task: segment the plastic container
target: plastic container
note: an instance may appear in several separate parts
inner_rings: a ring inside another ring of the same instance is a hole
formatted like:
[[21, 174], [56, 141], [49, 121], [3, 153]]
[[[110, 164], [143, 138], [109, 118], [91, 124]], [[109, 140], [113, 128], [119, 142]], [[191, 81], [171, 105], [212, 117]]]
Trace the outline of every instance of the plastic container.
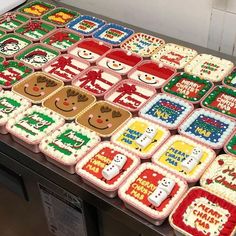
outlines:
[[205, 172], [200, 181], [201, 186], [226, 200], [236, 205], [235, 191], [236, 181], [235, 175], [236, 163], [236, 157], [229, 155], [225, 154], [217, 157]]
[[235, 89], [236, 87], [236, 67], [234, 67], [234, 68], [230, 74], [226, 77], [225, 77], [223, 81], [223, 85], [228, 86], [231, 88]]
[[73, 86], [77, 86], [98, 97], [104, 97], [105, 93], [110, 90], [122, 79], [120, 75], [117, 73], [111, 71], [102, 67], [96, 66], [94, 67], [90, 67], [84, 71], [72, 81]]
[[229, 138], [224, 147], [224, 151], [229, 154], [235, 156], [236, 156], [236, 133], [233, 133], [231, 137]]
[[126, 40], [126, 41], [121, 44], [121, 48], [125, 50], [129, 51], [133, 53], [136, 53], [143, 57], [148, 57], [152, 56], [153, 53], [162, 47], [165, 43], [165, 41], [164, 40], [147, 34], [141, 33], [136, 33], [132, 35]]
[[160, 50], [158, 48], [157, 51], [152, 55], [151, 59], [158, 62], [163, 63], [168, 66], [175, 68], [179, 70], [184, 68], [197, 54], [197, 53], [198, 52], [193, 49], [189, 48], [179, 45], [171, 43], [167, 43], [169, 44], [165, 44]]
[[105, 94], [104, 99], [107, 101], [111, 102], [116, 105], [118, 105], [132, 112], [137, 113], [142, 106], [147, 102], [152, 99], [155, 94], [156, 94], [156, 90], [154, 88], [147, 86], [144, 84], [137, 82], [133, 80], [122, 80], [112, 89]]
[[24, 112], [20, 114], [18, 114], [15, 118], [11, 118], [7, 123], [6, 127], [7, 131], [11, 134], [14, 141], [24, 146], [33, 152], [38, 153], [40, 152], [39, 148], [39, 144], [43, 138], [48, 136], [52, 132], [56, 130], [64, 124], [64, 119], [60, 116], [48, 109], [37, 106], [33, 106]]
[[44, 65], [42, 69], [44, 72], [49, 74], [56, 78], [65, 82], [66, 83], [70, 82], [74, 79], [82, 72], [90, 66], [90, 64], [89, 63], [71, 55], [67, 54], [62, 54], [57, 57], [45, 65]]
[[28, 76], [23, 80], [19, 82], [12, 87], [12, 91], [25, 98], [32, 102], [34, 104], [40, 104], [50, 95], [54, 93], [58, 90], [63, 87], [64, 83], [61, 81], [56, 79], [48, 74], [41, 72], [37, 72]]
[[130, 112], [121, 108], [118, 107], [111, 103], [104, 101], [99, 101], [94, 104], [88, 109], [83, 112], [77, 116], [76, 121], [76, 123], [80, 124], [91, 130], [96, 132], [100, 137], [106, 138], [110, 137], [115, 131], [119, 130], [122, 125], [123, 124], [132, 116]]
[[[186, 182], [170, 172], [151, 163], [144, 163], [135, 170], [128, 178], [125, 182], [120, 188], [118, 193], [120, 198], [124, 201], [125, 206], [129, 209], [150, 222], [155, 225], [160, 225], [166, 219], [187, 189], [187, 184]], [[154, 200], [150, 201], [151, 196], [156, 194], [158, 204], [154, 203]], [[159, 197], [161, 194], [161, 196], [165, 195], [160, 201]]]
[[158, 125], [143, 118], [136, 117], [129, 120], [127, 124], [126, 124], [120, 129], [111, 137], [111, 141], [115, 144], [124, 148], [132, 152], [138, 156], [143, 159], [147, 159], [151, 157], [155, 152], [164, 142], [170, 135], [169, 131], [163, 127]]
[[89, 94], [75, 86], [64, 86], [55, 93], [43, 101], [42, 105], [47, 108], [59, 114], [66, 120], [72, 120], [76, 118], [76, 116], [84, 110], [90, 107], [96, 100], [96, 99], [93, 95]]
[[152, 87], [156, 89], [160, 89], [163, 85], [173, 77], [176, 72], [176, 69], [163, 65], [164, 64], [154, 62], [150, 60], [144, 60], [136, 66], [129, 72], [128, 77], [130, 79], [143, 83]]
[[182, 200], [177, 205], [174, 210], [169, 217], [169, 221], [172, 227], [174, 228], [176, 235], [181, 235], [190, 236], [195, 235], [199, 236], [212, 235], [218, 236], [223, 235], [231, 236], [235, 235], [236, 230], [235, 226], [236, 214], [236, 206], [229, 202], [199, 187], [194, 187], [189, 190], [185, 195]]
[[10, 91], [5, 91], [0, 89], [0, 133], [3, 134], [7, 134], [8, 132], [5, 126], [8, 120], [23, 112], [31, 106], [31, 103], [27, 100], [17, 95]]
[[193, 110], [194, 108], [192, 104], [184, 100], [174, 96], [168, 94], [162, 93], [158, 93], [155, 97], [145, 104], [145, 105], [139, 112], [139, 116], [140, 116], [147, 119], [151, 121], [159, 124], [170, 130], [173, 133], [177, 132], [178, 127]]
[[73, 123], [69, 123], [64, 125], [57, 130], [48, 137], [45, 137], [41, 142], [39, 146], [40, 151], [45, 154], [47, 161], [51, 162], [69, 173], [74, 174], [75, 172], [75, 166], [77, 162], [87, 154], [89, 150], [96, 146], [100, 141], [100, 137], [96, 133], [82, 127]]
[[230, 74], [234, 66], [234, 64], [230, 61], [217, 57], [207, 54], [200, 54], [196, 57], [184, 68], [185, 72], [199, 77], [203, 79], [211, 81], [215, 83], [219, 83], [229, 74]]
[[[113, 198], [117, 195], [118, 189], [120, 186], [135, 169], [140, 163], [140, 159], [123, 149], [108, 142], [102, 142], [81, 160], [76, 166], [76, 173], [81, 176], [84, 182], [101, 192], [110, 198]], [[118, 165], [115, 165], [114, 168], [118, 167], [118, 172], [114, 176], [114, 178], [112, 174], [103, 174], [104, 169], [109, 165], [114, 163], [118, 163]], [[123, 158], [126, 158], [126, 162], [122, 163]]]
[[205, 171], [214, 159], [216, 155], [214, 151], [208, 147], [201, 144], [181, 135], [174, 135], [169, 138], [156, 152], [152, 157], [152, 162], [175, 173], [177, 175], [186, 180], [190, 186], [195, 185]]

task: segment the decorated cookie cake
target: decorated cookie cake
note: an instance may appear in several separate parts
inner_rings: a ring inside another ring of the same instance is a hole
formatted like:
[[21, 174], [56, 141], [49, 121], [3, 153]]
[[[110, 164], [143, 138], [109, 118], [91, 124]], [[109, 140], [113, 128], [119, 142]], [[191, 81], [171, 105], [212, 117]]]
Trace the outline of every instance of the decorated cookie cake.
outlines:
[[114, 23], [110, 23], [108, 24], [107, 24], [102, 27], [93, 34], [93, 38], [94, 37], [107, 43], [113, 46], [118, 46], [123, 42], [130, 36], [135, 32], [133, 30]]
[[165, 45], [162, 48], [152, 55], [151, 59], [165, 64], [171, 67], [173, 67], [177, 69], [183, 69], [187, 63], [189, 63], [197, 54], [197, 52], [195, 50], [178, 45], [171, 43], [169, 43]]
[[215, 195], [200, 187], [194, 187], [189, 190], [184, 197], [179, 203], [170, 216], [169, 219], [171, 225], [175, 230], [177, 235], [195, 236], [207, 236], [205, 235], [214, 236], [234, 236], [236, 232], [235, 228], [236, 218], [236, 206], [222, 198]]
[[225, 85], [235, 89], [236, 87], [236, 66], [231, 73], [227, 76], [224, 78], [223, 83]]
[[134, 153], [140, 157], [140, 158], [145, 159], [150, 158], [157, 149], [157, 148], [161, 146], [165, 140], [169, 137], [170, 134], [168, 130], [163, 127], [156, 124], [143, 118], [136, 117], [129, 120], [127, 124], [125, 125], [114, 134], [111, 139], [112, 142]]
[[157, 151], [152, 157], [152, 162], [175, 173], [186, 180], [191, 186], [196, 183], [209, 165], [214, 159], [216, 155], [214, 151], [206, 146], [205, 146], [190, 139], [181, 135], [176, 135], [170, 137]]
[[139, 109], [148, 101], [153, 97], [156, 92], [155, 89], [147, 86], [146, 85], [133, 80], [122, 80], [111, 90], [107, 93], [106, 94], [104, 98], [108, 101], [127, 109], [132, 112], [138, 112]]
[[224, 147], [224, 151], [227, 153], [232, 154], [230, 155], [236, 156], [236, 133], [234, 133], [229, 139], [225, 145]]
[[150, 57], [156, 50], [161, 48], [165, 43], [165, 41], [156, 37], [142, 33], [136, 33], [129, 37], [126, 41], [121, 44], [121, 48], [122, 48], [131, 52], [136, 53], [143, 57]]
[[58, 80], [54, 78], [48, 74], [40, 72], [38, 72], [30, 75], [26, 78], [13, 86], [12, 90], [16, 93], [26, 98], [35, 104], [39, 104], [43, 101], [50, 95], [55, 92], [63, 86], [63, 82]]
[[111, 89], [122, 79], [120, 75], [114, 72], [99, 66], [93, 66], [95, 67], [90, 67], [85, 71], [80, 74], [76, 79], [72, 81], [72, 84], [81, 88], [98, 97], [103, 97], [107, 91]]
[[200, 181], [201, 186], [212, 192], [217, 195], [235, 204], [236, 204], [235, 192], [236, 190], [236, 157], [229, 155], [224, 154], [217, 157], [214, 161], [205, 172]]
[[19, 81], [20, 81], [33, 72], [33, 70], [31, 67], [27, 66], [22, 62], [15, 60], [12, 60], [8, 61], [4, 61], [4, 62], [0, 64], [0, 86], [7, 89], [11, 88], [13, 85]]
[[82, 177], [85, 182], [94, 187], [109, 197], [115, 197], [117, 194], [119, 186], [121, 185], [140, 163], [140, 161], [137, 157], [123, 149], [108, 142], [102, 142], [94, 149], [81, 160], [76, 166], [76, 173]]
[[165, 84], [162, 90], [164, 92], [166, 92], [185, 99], [197, 105], [203, 100], [209, 90], [213, 87], [213, 83], [207, 80], [202, 80], [201, 78], [185, 73], [179, 73], [176, 75]]
[[105, 55], [97, 62], [98, 65], [111, 70], [120, 74], [123, 75], [124, 75], [131, 71], [130, 70], [140, 62], [142, 61], [142, 58], [137, 54], [132, 53], [122, 49], [115, 49], [111, 50]]
[[0, 90], [0, 133], [2, 134], [6, 134], [7, 132], [5, 126], [7, 122], [10, 118], [13, 118], [20, 113], [25, 111], [25, 110], [31, 106], [31, 103], [27, 100], [19, 96], [12, 92], [8, 91]]
[[43, 102], [43, 106], [48, 108], [61, 115], [64, 119], [68, 120], [72, 120], [73, 119], [80, 113], [85, 109], [92, 105], [96, 100], [94, 96], [89, 94], [75, 86], [65, 86], [60, 89]]
[[130, 209], [139, 215], [140, 215], [152, 223], [156, 225], [160, 225], [164, 220], [170, 214], [172, 210], [178, 202], [187, 189], [187, 184], [186, 182], [170, 172], [154, 164], [150, 163], [144, 163], [135, 170], [119, 189], [119, 196], [124, 202], [126, 207]]
[[207, 108], [209, 108], [213, 110], [224, 114], [234, 118], [236, 119], [236, 90], [222, 86], [216, 86], [207, 96], [202, 103], [203, 106]]
[[128, 75], [128, 78], [131, 79], [138, 81], [155, 88], [158, 89], [162, 87], [164, 83], [165, 83], [176, 73], [176, 69], [163, 65], [165, 64], [157, 63], [149, 60], [145, 60], [139, 64], [132, 69]]
[[185, 68], [185, 72], [213, 82], [220, 82], [232, 71], [234, 64], [230, 61], [206, 54], [200, 54], [191, 61]]
[[23, 145], [27, 148], [36, 153], [40, 152], [38, 145], [42, 139], [52, 132], [56, 130], [64, 124], [64, 119], [60, 116], [48, 109], [37, 106], [32, 106], [32, 107], [23, 112], [24, 113], [19, 114], [15, 117], [10, 119], [7, 123], [6, 128], [8, 132], [12, 134], [13, 139], [17, 142]]
[[46, 155], [47, 160], [55, 164], [61, 168], [72, 174], [76, 173], [75, 172], [75, 166], [78, 161], [92, 148], [97, 145], [100, 141], [100, 137], [96, 133], [89, 130], [73, 123], [68, 123], [70, 124], [65, 124], [56, 131], [49, 136], [44, 138], [41, 142], [39, 147], [40, 151]]
[[131, 116], [131, 113], [108, 102], [104, 101], [99, 101], [92, 105], [91, 107], [81, 114], [80, 113], [76, 119], [77, 123], [82, 125], [90, 129], [95, 132], [102, 137], [110, 137], [114, 132], [120, 128], [122, 124], [126, 122]]
[[56, 78], [57, 78], [65, 82], [69, 82], [77, 77], [84, 70], [90, 66], [90, 64], [89, 63], [71, 55], [67, 54], [61, 54], [53, 60], [45, 65], [42, 69], [45, 72], [50, 74]]
[[104, 20], [92, 16], [86, 15], [82, 15], [77, 18], [69, 23], [67, 26], [68, 28], [77, 32], [85, 36], [90, 36], [94, 33], [106, 23]]
[[148, 119], [161, 125], [173, 131], [176, 131], [178, 127], [184, 120], [193, 110], [193, 105], [190, 103], [184, 100], [168, 94], [162, 93], [158, 93], [155, 97], [145, 104], [145, 106], [139, 111], [139, 115], [144, 118]]
[[236, 126], [235, 120], [230, 119], [225, 116], [207, 109], [200, 108], [195, 110], [185, 121], [179, 128], [178, 130], [180, 134], [184, 135], [202, 143], [217, 151], [219, 151], [223, 147], [227, 140], [233, 132], [235, 130]]

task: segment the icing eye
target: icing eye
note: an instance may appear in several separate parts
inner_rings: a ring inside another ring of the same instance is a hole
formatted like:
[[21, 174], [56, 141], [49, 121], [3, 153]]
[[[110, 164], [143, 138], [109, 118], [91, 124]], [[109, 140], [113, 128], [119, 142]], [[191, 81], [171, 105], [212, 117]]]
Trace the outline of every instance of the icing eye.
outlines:
[[101, 118], [100, 114], [99, 116], [98, 114], [98, 118]]
[[119, 66], [121, 66], [121, 63], [119, 63]]
[[106, 119], [107, 123], [109, 120], [110, 119]]
[[117, 63], [114, 61], [113, 59], [113, 63]]
[[83, 52], [86, 53], [85, 49]]
[[37, 86], [37, 82], [36, 84], [33, 85], [36, 86]]
[[44, 87], [41, 87], [41, 90], [44, 90]]
[[145, 77], [147, 77], [147, 74], [145, 74]]
[[92, 55], [91, 51], [89, 54], [90, 55]]
[[67, 101], [67, 98], [65, 98], [64, 101]]
[[74, 101], [72, 104], [73, 105], [75, 105]]

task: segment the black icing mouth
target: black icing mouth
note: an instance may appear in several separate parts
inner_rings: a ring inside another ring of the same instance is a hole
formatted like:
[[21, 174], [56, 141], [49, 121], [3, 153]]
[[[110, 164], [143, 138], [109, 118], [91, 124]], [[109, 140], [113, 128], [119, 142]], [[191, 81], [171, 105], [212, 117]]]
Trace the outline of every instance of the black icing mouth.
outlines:
[[107, 60], [106, 65], [109, 69], [116, 71], [119, 71], [123, 69], [124, 68], [120, 68], [116, 69], [109, 66], [109, 62]]
[[140, 76], [138, 76], [138, 79], [142, 82], [146, 83], [147, 84], [156, 84], [158, 82], [147, 82], [143, 80], [142, 80]]
[[38, 97], [43, 96], [41, 94], [35, 95], [28, 92], [27, 91], [25, 86], [24, 88], [24, 92], [29, 95], [34, 97]]
[[88, 57], [80, 55], [79, 51], [77, 54], [79, 54], [77, 55], [83, 59], [92, 59], [93, 58], [92, 54], [91, 57]]
[[89, 118], [88, 121], [89, 125], [93, 127], [94, 128], [101, 130], [104, 130], [110, 128], [108, 126], [103, 128], [96, 127], [95, 125], [91, 124], [91, 118]]
[[74, 110], [73, 109], [67, 110], [65, 110], [61, 108], [57, 105], [57, 101], [54, 102], [56, 103], [54, 103], [56, 107], [57, 108], [62, 111], [66, 112], [70, 112]]

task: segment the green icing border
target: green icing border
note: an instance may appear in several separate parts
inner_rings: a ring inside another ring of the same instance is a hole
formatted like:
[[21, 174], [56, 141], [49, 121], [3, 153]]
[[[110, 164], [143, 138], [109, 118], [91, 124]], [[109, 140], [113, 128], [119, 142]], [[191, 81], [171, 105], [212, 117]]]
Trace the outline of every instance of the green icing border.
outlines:
[[232, 86], [230, 87], [236, 88], [236, 84], [234, 85], [231, 84], [231, 82], [235, 77], [236, 79], [236, 66], [233, 71], [232, 70], [231, 74], [224, 78], [224, 81], [225, 85]]
[[232, 147], [235, 146], [236, 146], [236, 134], [230, 139], [231, 140], [227, 143], [226, 148], [228, 152], [233, 154], [236, 155], [236, 150], [232, 150]]

